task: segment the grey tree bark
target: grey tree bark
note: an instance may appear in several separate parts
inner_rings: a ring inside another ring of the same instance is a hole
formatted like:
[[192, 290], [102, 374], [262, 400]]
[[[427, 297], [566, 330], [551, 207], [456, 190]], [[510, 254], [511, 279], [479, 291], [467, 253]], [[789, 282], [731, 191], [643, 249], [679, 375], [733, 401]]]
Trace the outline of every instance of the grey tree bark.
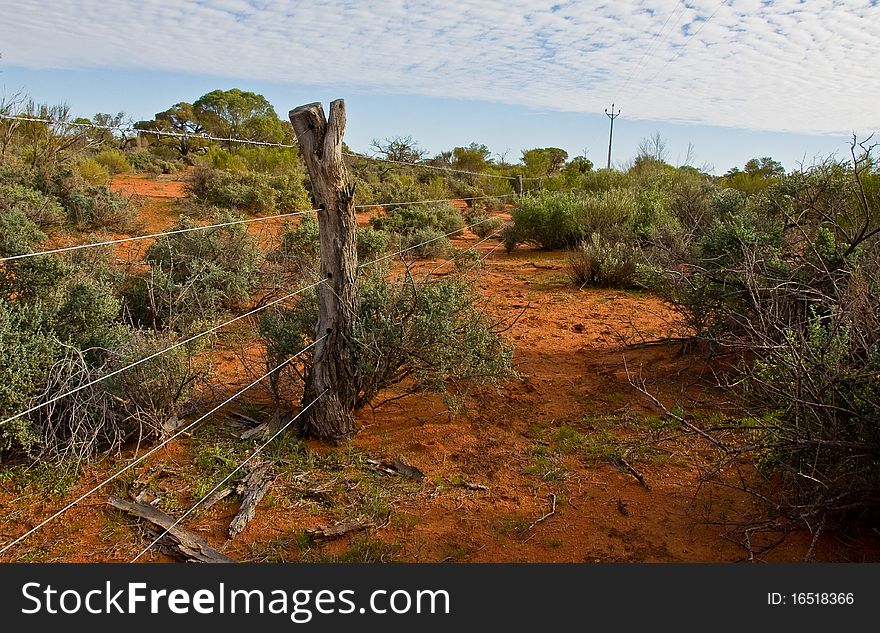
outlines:
[[289, 114], [311, 182], [312, 193], [318, 212], [320, 243], [320, 270], [325, 282], [318, 286], [319, 313], [312, 366], [306, 376], [303, 407], [320, 397], [303, 415], [304, 432], [311, 437], [335, 440], [352, 435], [355, 431], [354, 405], [356, 400], [355, 357], [351, 342], [352, 326], [358, 312], [358, 303], [356, 283], [358, 266], [356, 249], [357, 225], [353, 201], [354, 187], [349, 177], [342, 153], [342, 143], [346, 119], [344, 101], [340, 99], [330, 103], [329, 117], [325, 118], [322, 103], [312, 103], [295, 108]]

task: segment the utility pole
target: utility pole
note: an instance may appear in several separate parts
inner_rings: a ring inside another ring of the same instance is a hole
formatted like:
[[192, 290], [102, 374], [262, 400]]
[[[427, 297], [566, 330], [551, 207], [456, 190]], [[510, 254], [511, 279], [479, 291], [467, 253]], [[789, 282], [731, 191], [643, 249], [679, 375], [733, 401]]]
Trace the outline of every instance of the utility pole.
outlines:
[[612, 141], [613, 139], [613, 128], [614, 120], [620, 115], [620, 111], [619, 107], [616, 113], [614, 111], [614, 104], [613, 102], [610, 114], [607, 108], [605, 109], [605, 113], [611, 120], [608, 151], [607, 168], [610, 169], [611, 167]]

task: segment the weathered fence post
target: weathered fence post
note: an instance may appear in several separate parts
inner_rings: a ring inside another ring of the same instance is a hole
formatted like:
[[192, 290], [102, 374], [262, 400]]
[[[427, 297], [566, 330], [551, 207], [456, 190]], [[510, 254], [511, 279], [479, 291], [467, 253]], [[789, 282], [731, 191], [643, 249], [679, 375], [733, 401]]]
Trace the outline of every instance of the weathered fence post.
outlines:
[[523, 177], [521, 174], [517, 174], [516, 178], [514, 182], [514, 190], [517, 196], [521, 198], [523, 195]]
[[303, 399], [303, 407], [325, 394], [303, 414], [304, 430], [307, 435], [324, 439], [336, 439], [353, 434], [355, 430], [354, 405], [356, 399], [355, 360], [351, 344], [352, 326], [358, 311], [356, 283], [358, 267], [356, 245], [357, 224], [353, 202], [354, 187], [349, 178], [342, 154], [342, 143], [346, 119], [344, 101], [340, 99], [330, 103], [329, 117], [325, 118], [322, 103], [312, 103], [295, 108], [289, 114], [310, 179], [313, 198], [318, 209], [320, 249], [320, 270], [325, 282], [318, 286], [319, 312], [312, 366], [306, 377]]

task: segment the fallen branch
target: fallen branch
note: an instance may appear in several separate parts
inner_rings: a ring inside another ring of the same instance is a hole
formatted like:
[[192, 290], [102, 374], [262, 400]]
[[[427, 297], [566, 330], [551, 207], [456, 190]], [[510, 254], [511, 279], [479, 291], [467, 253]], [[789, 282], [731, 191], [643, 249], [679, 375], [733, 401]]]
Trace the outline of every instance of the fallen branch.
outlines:
[[176, 525], [174, 519], [170, 516], [150, 505], [132, 502], [112, 496], [108, 499], [108, 505], [138, 517], [167, 533], [160, 540], [161, 546], [172, 555], [187, 562], [222, 563], [231, 563], [235, 561], [210, 546], [204, 538], [194, 534]]
[[463, 481], [461, 484], [461, 486], [469, 490], [482, 491], [487, 491], [489, 490], [488, 486], [483, 485], [478, 483]]
[[364, 462], [375, 470], [388, 475], [400, 475], [408, 478], [420, 480], [424, 478], [424, 473], [417, 468], [406, 463], [396, 456], [392, 461], [368, 459]]
[[705, 431], [688, 421], [683, 417], [676, 414], [669, 410], [661, 401], [648, 391], [642, 378], [638, 383], [633, 379], [627, 365], [625, 355], [624, 357], [624, 364], [628, 382], [638, 391], [644, 395], [657, 407], [663, 411], [664, 415], [676, 421], [704, 438], [719, 449], [728, 454], [732, 452], [730, 448], [720, 441]]
[[616, 466], [634, 477], [646, 490], [650, 491], [651, 489], [641, 473], [634, 468], [623, 456], [615, 455], [611, 457], [611, 462]]
[[555, 514], [556, 510], [557, 502], [557, 498], [555, 494], [551, 494], [552, 504], [551, 510], [549, 512], [530, 524], [528, 529], [530, 530], [540, 523], [547, 519]]
[[375, 525], [374, 522], [368, 519], [358, 519], [354, 520], [344, 521], [331, 526], [306, 530], [306, 534], [313, 540], [318, 541], [324, 541], [338, 539], [350, 533], [362, 531], [366, 530]]
[[275, 478], [271, 463], [255, 466], [237, 486], [237, 491], [242, 497], [241, 508], [229, 524], [228, 533], [230, 540], [238, 535], [255, 516], [256, 507], [271, 487]]

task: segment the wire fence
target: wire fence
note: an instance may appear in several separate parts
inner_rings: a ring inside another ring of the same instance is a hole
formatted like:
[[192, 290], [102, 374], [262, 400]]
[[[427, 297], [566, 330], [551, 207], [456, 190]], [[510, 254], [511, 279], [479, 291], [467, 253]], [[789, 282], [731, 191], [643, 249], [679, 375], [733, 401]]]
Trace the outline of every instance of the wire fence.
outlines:
[[[319, 338], [272, 369], [266, 372], [191, 422], [182, 426], [171, 435], [64, 506], [14, 540], [0, 547], [0, 555], [6, 552], [166, 446], [173, 440], [190, 431], [262, 381], [273, 375], [311, 349], [327, 336]], [[43, 408], [161, 356], [291, 299], [328, 281], [323, 278], [183, 339], [162, 349], [35, 404], [1, 421], [0, 427], [29, 415]], [[193, 232], [215, 230], [220, 228], [318, 213], [320, 209], [307, 209], [286, 213], [176, 229], [148, 234], [60, 247], [28, 253], [21, 253], [0, 258], [0, 264], [40, 256], [53, 255]], [[129, 126], [115, 126], [81, 122], [56, 121], [49, 119], [0, 113], [0, 118], [51, 125], [107, 130], [122, 134], [131, 133], [292, 148], [296, 145], [194, 134], [146, 130]], [[208, 497], [252, 460], [324, 395], [325, 391], [301, 409], [299, 413], [255, 450], [209, 493], [199, 500], [133, 559], [138, 559], [153, 547], [170, 531], [200, 506]], [[494, 218], [489, 216], [467, 225], [359, 264], [359, 270], [396, 258], [402, 258], [408, 253], [436, 241], [451, 237], [466, 229], [472, 229]], [[510, 198], [516, 194], [508, 194], [422, 200], [411, 200], [355, 205], [356, 209], [384, 208], [458, 201], [472, 202], [487, 199]], [[418, 163], [408, 163], [346, 153], [364, 159], [449, 172], [516, 180], [512, 177]], [[472, 245], [466, 250], [471, 250], [501, 233], [501, 228]], [[473, 264], [478, 265], [499, 247], [500, 243]]]
[[[186, 432], [230, 403], [260, 382], [275, 373], [325, 338], [325, 334], [296, 354], [235, 393], [215, 407], [178, 431], [152, 449], [106, 479], [22, 535], [0, 549], [0, 555], [63, 514], [128, 470], [140, 463], [174, 439]], [[123, 367], [117, 369], [70, 390], [39, 403], [0, 422], [0, 426], [34, 412], [45, 406], [69, 396], [81, 390], [98, 384], [112, 377], [182, 346], [193, 342], [235, 322], [242, 320], [325, 283], [328, 279], [322, 279], [318, 281], [244, 313]], [[358, 268], [362, 269], [396, 257], [400, 257], [406, 253], [441, 239], [446, 238], [489, 221], [493, 217], [486, 217], [465, 226], [399, 250], [394, 253], [359, 264]], [[286, 428], [320, 397], [323, 393], [308, 405], [292, 420], [283, 428]], [[178, 519], [174, 525], [178, 524], [204, 500], [200, 500], [189, 512]], [[158, 537], [157, 542], [171, 530], [173, 526]], [[259, 451], [279, 434], [277, 432]], [[475, 246], [486, 241], [487, 237], [479, 241]]]

